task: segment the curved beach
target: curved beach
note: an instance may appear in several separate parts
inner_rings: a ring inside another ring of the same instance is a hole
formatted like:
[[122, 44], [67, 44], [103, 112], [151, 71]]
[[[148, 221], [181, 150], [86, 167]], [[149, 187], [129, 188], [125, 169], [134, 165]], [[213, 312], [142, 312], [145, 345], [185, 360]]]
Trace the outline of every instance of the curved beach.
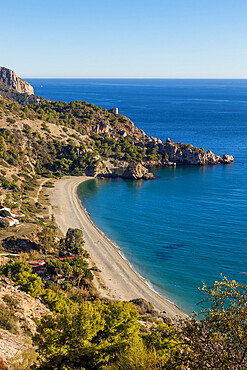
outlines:
[[101, 272], [96, 274], [95, 284], [101, 295], [109, 298], [123, 300], [130, 300], [136, 298], [142, 298], [152, 303], [155, 309], [166, 314], [169, 318], [173, 319], [181, 317], [185, 319], [186, 315], [168, 300], [158, 294], [149, 287], [143, 278], [134, 271], [127, 260], [123, 258], [116, 247], [94, 224], [83, 207], [77, 195], [77, 188], [80, 183], [92, 179], [91, 177], [82, 176], [78, 177], [65, 177], [55, 182], [54, 188], [49, 190], [50, 199], [52, 210], [59, 228], [64, 235], [69, 227], [82, 229], [85, 241], [85, 249], [87, 249], [93, 261]]

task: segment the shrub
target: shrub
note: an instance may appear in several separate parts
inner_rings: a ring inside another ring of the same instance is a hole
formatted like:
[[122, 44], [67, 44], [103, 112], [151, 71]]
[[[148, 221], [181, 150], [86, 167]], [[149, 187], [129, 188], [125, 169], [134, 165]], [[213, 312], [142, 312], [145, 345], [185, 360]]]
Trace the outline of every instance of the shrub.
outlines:
[[16, 121], [17, 120], [7, 117], [6, 121], [9, 123], [14, 124]]
[[12, 313], [10, 309], [6, 308], [2, 305], [0, 305], [0, 328], [4, 329], [5, 330], [9, 330], [10, 332], [14, 334], [18, 334], [18, 328], [17, 324], [18, 320], [16, 316]]
[[17, 302], [17, 299], [12, 297], [8, 295], [4, 295], [2, 299], [3, 299], [4, 302], [11, 306], [16, 306]]
[[37, 275], [32, 273], [32, 271], [31, 267], [26, 263], [28, 262], [11, 262], [0, 268], [0, 273], [4, 274], [6, 276], [11, 279], [18, 285], [26, 292], [34, 297], [36, 297], [40, 295], [42, 290], [42, 283], [41, 278]]
[[4, 219], [0, 219], [0, 228], [7, 228], [9, 226], [9, 222], [8, 221]]

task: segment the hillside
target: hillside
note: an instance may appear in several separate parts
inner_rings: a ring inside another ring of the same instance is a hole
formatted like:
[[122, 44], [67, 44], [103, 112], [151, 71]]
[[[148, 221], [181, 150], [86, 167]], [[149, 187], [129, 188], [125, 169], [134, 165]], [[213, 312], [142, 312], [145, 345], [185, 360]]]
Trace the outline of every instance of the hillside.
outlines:
[[[41, 318], [44, 314], [51, 314], [50, 310], [38, 300], [23, 291], [9, 279], [5, 278], [0, 278], [0, 305], [1, 309], [0, 318], [0, 357], [3, 359], [4, 363], [10, 367], [15, 366], [23, 369], [31, 363], [27, 364], [36, 358], [35, 351], [29, 334], [36, 334], [37, 323], [36, 320]], [[5, 316], [7, 330], [1, 329], [4, 325], [4, 318]]]
[[[2, 85], [0, 104], [0, 265], [0, 369], [7, 365], [9, 369], [44, 369], [138, 369], [142, 370], [223, 368], [240, 369], [246, 367], [246, 288], [225, 279], [211, 287], [202, 289], [212, 301], [213, 311], [208, 310], [202, 321], [192, 319], [181, 322], [171, 322], [166, 313], [155, 310], [151, 303], [139, 298], [129, 301], [115, 300], [100, 291], [99, 287], [106, 290], [106, 286], [102, 285], [101, 272], [87, 251], [82, 230], [69, 228], [64, 236], [57, 226], [47, 194], [47, 188], [53, 188], [56, 180], [64, 176], [89, 175], [103, 177], [121, 177], [133, 179], [152, 179], [151, 168], [181, 165], [209, 165], [231, 163], [234, 158], [225, 154], [222, 158], [202, 148], [196, 148], [189, 144], [175, 143], [168, 138], [165, 142], [147, 135], [139, 129], [126, 117], [86, 102], [53, 102], [31, 95], [19, 93], [6, 85]], [[225, 310], [224, 299], [229, 304], [231, 298], [235, 303]], [[223, 308], [217, 303], [217, 297], [222, 298]]]
[[[81, 101], [68, 103], [62, 102], [50, 102], [46, 101], [22, 106], [15, 102], [9, 102], [1, 99], [0, 104], [1, 150], [1, 158], [9, 164], [20, 167], [20, 169], [46, 176], [79, 175], [86, 173], [97, 175], [116, 176], [116, 174], [131, 178], [141, 178], [147, 174], [149, 169], [156, 167], [183, 165], [207, 165], [233, 162], [233, 157], [225, 155], [221, 158], [210, 151], [205, 152], [203, 148], [198, 149], [189, 144], [175, 143], [168, 139], [164, 143], [160, 140], [146, 135], [143, 131], [135, 127], [133, 123], [126, 117]], [[138, 175], [135, 167], [138, 163], [141, 170]]]

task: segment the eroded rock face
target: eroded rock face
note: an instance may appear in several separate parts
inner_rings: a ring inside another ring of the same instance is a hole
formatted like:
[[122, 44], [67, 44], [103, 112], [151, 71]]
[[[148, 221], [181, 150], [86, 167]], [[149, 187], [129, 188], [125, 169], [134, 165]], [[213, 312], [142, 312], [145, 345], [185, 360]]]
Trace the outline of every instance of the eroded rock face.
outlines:
[[29, 95], [30, 95], [34, 94], [34, 90], [32, 86], [28, 83], [17, 76], [16, 73], [9, 69], [4, 67], [0, 67], [0, 82], [1, 82], [14, 89], [18, 92], [21, 93], [26, 93]]
[[192, 145], [180, 143], [174, 143], [168, 138], [165, 143], [161, 144], [159, 148], [164, 157], [167, 153], [170, 162], [174, 162], [178, 164], [201, 165], [214, 165], [222, 163], [230, 163], [234, 160], [232, 156], [224, 155], [222, 159], [220, 156], [216, 155], [210, 150], [206, 151], [202, 148], [197, 148], [192, 146]]
[[121, 177], [123, 178], [130, 179], [144, 179], [146, 180], [155, 178], [153, 174], [148, 171], [148, 169], [139, 163], [137, 164], [132, 164], [128, 166], [124, 172]]
[[103, 162], [99, 162], [95, 167], [88, 170], [86, 174], [89, 176], [97, 177], [111, 177], [111, 175], [113, 175], [111, 170], [106, 166], [105, 166]]

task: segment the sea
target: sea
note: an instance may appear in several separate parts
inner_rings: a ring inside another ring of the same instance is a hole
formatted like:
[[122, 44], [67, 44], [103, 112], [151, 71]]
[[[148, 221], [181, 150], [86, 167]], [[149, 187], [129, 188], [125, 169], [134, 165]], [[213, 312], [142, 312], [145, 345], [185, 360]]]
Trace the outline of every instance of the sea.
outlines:
[[225, 276], [247, 286], [247, 80], [235, 80], [145, 79], [27, 79], [34, 87], [36, 94], [52, 100], [69, 101], [83, 100], [108, 109], [118, 107], [120, 113], [130, 118], [138, 128], [143, 129], [146, 134], [165, 140], [168, 136], [172, 141], [188, 143], [212, 151], [217, 155], [232, 154], [235, 160], [232, 165], [221, 165], [206, 167], [187, 166], [155, 170], [155, 181], [134, 181], [118, 179], [94, 180], [81, 184], [78, 190], [79, 197], [95, 223], [121, 250], [135, 270], [145, 278], [150, 287], [169, 299], [185, 312], [189, 314], [193, 311], [199, 312], [202, 306], [198, 304], [204, 297], [199, 289], [203, 283], [210, 285]]

